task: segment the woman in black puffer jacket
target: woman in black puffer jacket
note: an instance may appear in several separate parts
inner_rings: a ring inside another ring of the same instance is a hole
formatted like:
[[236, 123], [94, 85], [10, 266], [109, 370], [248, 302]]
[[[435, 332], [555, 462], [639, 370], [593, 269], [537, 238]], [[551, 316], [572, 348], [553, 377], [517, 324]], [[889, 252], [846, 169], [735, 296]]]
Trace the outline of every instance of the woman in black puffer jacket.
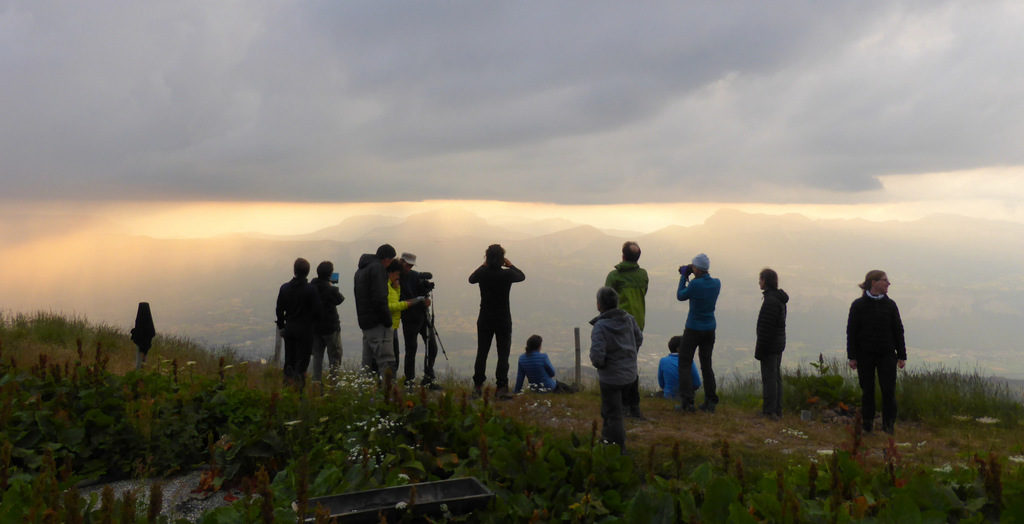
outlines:
[[882, 428], [886, 433], [893, 434], [897, 408], [895, 398], [896, 368], [903, 369], [907, 358], [903, 326], [897, 304], [886, 295], [890, 283], [885, 272], [880, 270], [872, 270], [866, 274], [864, 282], [860, 284], [863, 294], [851, 304], [847, 327], [847, 355], [851, 369], [857, 370], [862, 393], [862, 409], [863, 428], [866, 433], [872, 431], [875, 412], [875, 379], [876, 371], [882, 396]]

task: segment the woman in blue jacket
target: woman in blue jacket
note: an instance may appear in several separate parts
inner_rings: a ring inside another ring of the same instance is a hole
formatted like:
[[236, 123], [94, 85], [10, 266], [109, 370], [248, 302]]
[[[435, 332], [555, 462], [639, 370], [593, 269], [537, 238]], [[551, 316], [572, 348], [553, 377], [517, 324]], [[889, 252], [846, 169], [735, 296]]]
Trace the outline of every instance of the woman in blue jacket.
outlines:
[[552, 391], [558, 393], [569, 393], [574, 392], [574, 388], [555, 379], [555, 371], [547, 354], [541, 352], [543, 338], [535, 333], [528, 338], [524, 353], [519, 357], [517, 377], [514, 392], [520, 393], [524, 384], [524, 380], [528, 382], [531, 388], [543, 391]]

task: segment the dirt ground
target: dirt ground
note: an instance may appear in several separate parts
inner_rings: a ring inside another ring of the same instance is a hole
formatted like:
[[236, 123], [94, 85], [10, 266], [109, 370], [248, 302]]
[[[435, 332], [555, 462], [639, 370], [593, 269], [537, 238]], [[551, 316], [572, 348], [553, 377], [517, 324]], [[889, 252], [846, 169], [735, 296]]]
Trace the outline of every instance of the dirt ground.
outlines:
[[[701, 413], [684, 414], [673, 409], [676, 403], [667, 399], [647, 397], [640, 401], [644, 419], [626, 419], [627, 448], [635, 455], [646, 459], [652, 448], [658, 460], [667, 459], [677, 442], [685, 461], [695, 464], [703, 461], [720, 459], [722, 444], [727, 441], [732, 457], [742, 456], [746, 465], [770, 468], [822, 459], [837, 449], [851, 449], [854, 438], [852, 424], [843, 420], [832, 420], [820, 413], [807, 413], [809, 420], [804, 420], [799, 413], [787, 413], [778, 421], [761, 417], [759, 410], [723, 404], [713, 414]], [[929, 468], [968, 465], [975, 453], [985, 457], [990, 453], [1023, 461], [1021, 431], [997, 427], [983, 420], [967, 419], [948, 427], [934, 427], [912, 422], [898, 422], [892, 436], [878, 430], [862, 436], [861, 452], [868, 463], [883, 463], [886, 449], [896, 449], [903, 464]], [[568, 395], [526, 393], [496, 405], [500, 411], [543, 429], [565, 435], [575, 433], [582, 438], [589, 438], [595, 423], [600, 432], [599, 396], [585, 392]]]

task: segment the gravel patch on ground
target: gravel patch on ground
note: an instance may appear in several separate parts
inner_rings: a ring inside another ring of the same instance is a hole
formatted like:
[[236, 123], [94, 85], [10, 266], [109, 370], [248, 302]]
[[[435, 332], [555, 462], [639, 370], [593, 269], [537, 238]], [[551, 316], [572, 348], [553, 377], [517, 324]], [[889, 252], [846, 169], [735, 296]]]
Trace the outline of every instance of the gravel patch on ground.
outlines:
[[95, 484], [80, 489], [81, 496], [88, 498], [94, 493], [98, 499], [105, 486], [110, 486], [116, 498], [121, 499], [126, 491], [133, 491], [140, 508], [148, 507], [149, 492], [153, 483], [162, 483], [163, 501], [161, 514], [173, 520], [184, 518], [191, 522], [197, 522], [200, 516], [209, 511], [230, 504], [225, 498], [229, 492], [221, 491], [212, 494], [192, 492], [198, 485], [204, 470], [196, 470], [191, 472], [165, 478], [160, 477], [134, 480], [127, 480]]

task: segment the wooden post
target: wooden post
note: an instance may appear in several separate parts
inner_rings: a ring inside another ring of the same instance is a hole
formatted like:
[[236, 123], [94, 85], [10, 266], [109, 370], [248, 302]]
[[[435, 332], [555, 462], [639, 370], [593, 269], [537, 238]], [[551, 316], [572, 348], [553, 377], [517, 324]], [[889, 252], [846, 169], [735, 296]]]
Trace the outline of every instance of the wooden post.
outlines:
[[580, 327], [574, 327], [575, 349], [575, 385], [577, 388], [581, 388], [581, 355], [580, 332]]

